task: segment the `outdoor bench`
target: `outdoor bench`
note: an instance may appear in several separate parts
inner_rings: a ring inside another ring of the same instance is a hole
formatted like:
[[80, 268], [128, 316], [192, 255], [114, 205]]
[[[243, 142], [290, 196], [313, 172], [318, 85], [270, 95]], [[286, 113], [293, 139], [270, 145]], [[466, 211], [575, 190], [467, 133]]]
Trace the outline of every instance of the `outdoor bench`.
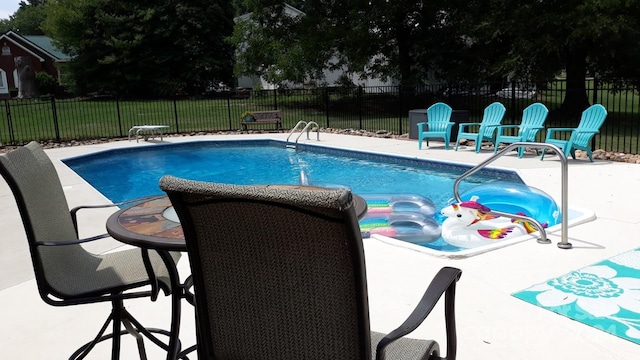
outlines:
[[244, 131], [247, 131], [247, 127], [250, 125], [275, 124], [275, 129], [279, 131], [282, 129], [281, 116], [281, 110], [271, 110], [269, 111], [261, 111], [251, 112], [249, 116], [245, 116], [242, 120], [241, 124]]

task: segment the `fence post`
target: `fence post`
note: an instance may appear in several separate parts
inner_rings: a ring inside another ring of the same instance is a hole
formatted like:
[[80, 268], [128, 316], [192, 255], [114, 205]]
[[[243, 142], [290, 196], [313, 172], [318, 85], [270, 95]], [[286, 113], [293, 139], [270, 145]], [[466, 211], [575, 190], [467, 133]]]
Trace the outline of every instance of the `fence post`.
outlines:
[[51, 101], [51, 105], [53, 118], [56, 140], [59, 143], [61, 141], [60, 137], [59, 124], [57, 114], [57, 110], [56, 108], [55, 97], [53, 96], [50, 97]]
[[174, 116], [176, 127], [176, 133], [179, 133], [179, 121], [178, 117], [177, 104], [176, 98], [174, 95], [173, 100]]
[[363, 110], [363, 90], [362, 86], [359, 85], [357, 89], [357, 97], [358, 101], [356, 102], [358, 103], [359, 129], [362, 130], [363, 128], [362, 118]]
[[[594, 104], [598, 103], [598, 98], [597, 94], [598, 90], [598, 83], [597, 78], [594, 74], [593, 87], [593, 99], [592, 104]], [[595, 150], [596, 148], [596, 139], [595, 141], [596, 136], [593, 136], [591, 139], [591, 148]]]
[[277, 89], [278, 91], [277, 87], [274, 86], [273, 92], [274, 96], [274, 110], [276, 110], [278, 109], [277, 94]]
[[403, 101], [404, 99], [402, 95], [402, 86], [400, 83], [398, 86], [398, 98], [399, 118], [398, 126], [399, 130], [399, 135], [402, 135], [403, 133], [402, 121], [402, 117], [404, 106], [402, 105], [404, 105]]
[[511, 107], [513, 110], [511, 111], [512, 123], [512, 124], [516, 124], [516, 110], [515, 112], [516, 106], [516, 98], [515, 94], [516, 90], [516, 84], [515, 80], [511, 80]]
[[121, 113], [119, 103], [119, 97], [120, 96], [116, 95], [116, 101], [117, 119], [120, 137], [124, 137], [124, 135], [122, 126]]
[[5, 98], [4, 103], [5, 101], [5, 106], [7, 118], [7, 123], [9, 135], [9, 144], [14, 144], [15, 142], [15, 136], [13, 131], [11, 114], [10, 105], [10, 100]]
[[597, 94], [598, 90], [598, 83], [597, 78], [594, 74], [593, 81], [593, 96], [592, 103], [594, 104], [598, 103], [598, 98]]
[[325, 109], [326, 123], [326, 127], [328, 128], [330, 127], [330, 123], [329, 110], [330, 109], [329, 102], [330, 100], [328, 88], [325, 84], [324, 101]]
[[231, 96], [230, 93], [227, 96], [227, 105], [228, 113], [229, 127], [229, 131], [231, 131], [233, 130], [232, 125], [231, 113], [230, 96]]

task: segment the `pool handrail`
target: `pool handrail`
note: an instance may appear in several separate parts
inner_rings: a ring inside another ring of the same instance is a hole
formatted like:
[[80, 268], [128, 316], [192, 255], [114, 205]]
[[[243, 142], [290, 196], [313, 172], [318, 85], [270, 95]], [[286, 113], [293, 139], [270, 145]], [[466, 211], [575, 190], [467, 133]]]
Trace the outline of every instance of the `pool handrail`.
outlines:
[[[293, 146], [294, 148], [297, 147], [297, 144], [301, 135], [306, 131], [307, 135], [307, 140], [310, 140], [309, 131], [310, 133], [310, 127], [315, 125], [315, 126], [319, 128], [319, 126], [315, 121], [311, 121], [307, 123], [306, 121], [301, 120], [296, 125], [291, 131], [285, 143], [287, 148], [288, 147]], [[289, 145], [289, 138], [298, 127], [298, 126], [302, 124], [303, 122], [306, 126], [301, 130], [296, 139], [294, 145]], [[319, 129], [316, 131], [317, 135], [317, 141], [320, 141], [319, 136], [320, 130], [319, 132]]]
[[285, 146], [288, 147], [290, 136], [302, 125], [306, 126], [305, 127], [309, 124], [306, 121], [302, 120], [300, 120], [290, 131], [285, 142]]
[[[454, 196], [457, 202], [462, 202], [459, 193], [459, 185], [462, 180], [482, 169], [509, 151], [519, 147], [546, 148], [554, 151], [559, 157], [561, 161], [561, 174], [562, 178], [561, 187], [561, 240], [557, 245], [559, 248], [566, 249], [572, 248], [572, 244], [568, 242], [568, 163], [567, 158], [563, 151], [557, 146], [552, 144], [536, 142], [516, 142], [508, 145], [503, 149], [489, 158], [470, 169], [461, 175], [455, 180], [453, 188]], [[538, 231], [540, 235], [539, 243], [550, 243], [551, 241], [547, 239], [546, 232], [541, 224], [535, 219], [525, 216], [497, 211], [492, 210], [491, 213], [497, 215], [531, 222]]]

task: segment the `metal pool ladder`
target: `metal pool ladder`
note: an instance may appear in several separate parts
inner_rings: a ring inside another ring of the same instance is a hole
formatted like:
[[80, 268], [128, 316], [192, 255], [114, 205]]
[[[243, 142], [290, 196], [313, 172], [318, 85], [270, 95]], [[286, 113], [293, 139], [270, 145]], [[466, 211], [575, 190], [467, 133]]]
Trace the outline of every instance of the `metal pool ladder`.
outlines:
[[[306, 131], [307, 135], [307, 140], [310, 140], [309, 132], [311, 127], [315, 125], [318, 129], [317, 134], [317, 141], [319, 141], [319, 125], [313, 121], [307, 122], [303, 120], [300, 120], [289, 133], [289, 134], [286, 140], [286, 147], [292, 148], [296, 148], [299, 139], [302, 134]], [[295, 143], [291, 144], [289, 142], [290, 138], [298, 128], [304, 124], [304, 128], [300, 132], [296, 138]]]
[[[535, 142], [517, 142], [508, 145], [503, 149], [494, 155], [464, 173], [455, 180], [453, 190], [456, 201], [461, 202], [458, 188], [461, 181], [471, 175], [478, 171], [502, 156], [509, 151], [519, 147], [547, 148], [553, 150], [559, 157], [561, 161], [561, 172], [562, 176], [561, 189], [561, 240], [557, 245], [559, 248], [566, 249], [572, 248], [572, 244], [568, 242], [568, 164], [567, 159], [563, 151], [555, 145], [551, 144]], [[536, 242], [547, 244], [552, 242], [547, 239], [546, 232], [541, 224], [535, 219], [525, 216], [497, 211], [492, 210], [491, 213], [496, 215], [528, 221], [538, 230], [540, 237]]]

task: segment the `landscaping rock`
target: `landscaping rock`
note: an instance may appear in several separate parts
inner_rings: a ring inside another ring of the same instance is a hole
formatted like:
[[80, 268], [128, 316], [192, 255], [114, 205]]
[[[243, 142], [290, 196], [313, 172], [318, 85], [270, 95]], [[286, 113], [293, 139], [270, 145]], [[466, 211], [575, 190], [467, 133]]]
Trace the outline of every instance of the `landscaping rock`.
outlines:
[[[413, 139], [409, 139], [409, 133], [399, 134], [401, 135], [391, 133], [386, 130], [370, 131], [355, 129], [344, 129], [320, 128], [321, 132], [359, 136], [400, 139], [414, 141]], [[608, 151], [598, 149], [593, 151], [593, 159], [629, 163], [636, 164], [640, 164], [640, 154], [631, 154]], [[107, 143], [117, 141], [126, 141], [127, 138], [102, 138], [90, 140], [73, 140], [59, 143], [51, 140], [41, 142], [42, 148], [61, 148], [65, 147]], [[248, 133], [253, 134], [268, 133], [272, 131], [268, 130], [249, 130], [248, 132], [238, 131], [197, 132], [177, 134], [165, 134], [164, 137], [178, 137], [208, 135], [214, 134], [218, 135], [233, 134], [244, 134]], [[19, 146], [6, 146], [0, 142], [0, 153], [9, 151]], [[583, 159], [588, 158], [587, 153], [578, 149], [576, 152], [576, 158]], [[460, 144], [468, 146], [473, 146], [473, 142], [463, 139]], [[483, 145], [483, 149], [491, 148], [490, 143]], [[527, 152], [531, 152], [535, 153], [535, 149], [527, 149]], [[547, 150], [548, 155], [555, 152]]]

